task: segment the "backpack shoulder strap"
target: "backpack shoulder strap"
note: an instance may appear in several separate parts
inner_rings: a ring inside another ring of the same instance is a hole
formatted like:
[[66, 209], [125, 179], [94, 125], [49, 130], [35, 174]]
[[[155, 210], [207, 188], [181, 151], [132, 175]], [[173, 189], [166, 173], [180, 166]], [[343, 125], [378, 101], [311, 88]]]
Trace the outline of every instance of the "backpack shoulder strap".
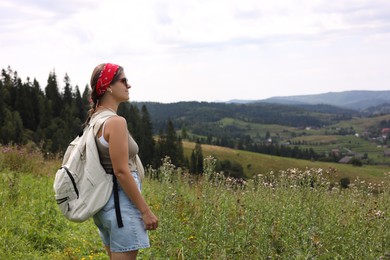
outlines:
[[[92, 127], [93, 131], [93, 136], [96, 136], [98, 131], [103, 123], [109, 118], [113, 116], [114, 116], [118, 115], [111, 111], [103, 110], [105, 111], [102, 111], [94, 117], [91, 121], [88, 127]], [[121, 228], [124, 226], [123, 223], [120, 208], [119, 198], [118, 185], [116, 177], [113, 171], [109, 174], [112, 174], [113, 182], [113, 188], [114, 200], [115, 210], [118, 227]]]
[[91, 120], [89, 124], [89, 127], [93, 129], [93, 133], [95, 137], [100, 128], [103, 123], [109, 118], [116, 115], [114, 112], [106, 110], [105, 110], [101, 112], [100, 112], [92, 119]]

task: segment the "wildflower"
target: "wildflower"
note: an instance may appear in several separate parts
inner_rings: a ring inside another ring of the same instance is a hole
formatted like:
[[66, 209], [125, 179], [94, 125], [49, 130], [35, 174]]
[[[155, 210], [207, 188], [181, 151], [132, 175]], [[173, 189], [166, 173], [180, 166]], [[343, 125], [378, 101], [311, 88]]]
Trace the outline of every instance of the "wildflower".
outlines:
[[192, 241], [193, 239], [194, 241], [196, 237], [192, 235], [187, 239]]
[[383, 218], [384, 216], [384, 212], [383, 212], [379, 210], [375, 212], [375, 216], [378, 218]]

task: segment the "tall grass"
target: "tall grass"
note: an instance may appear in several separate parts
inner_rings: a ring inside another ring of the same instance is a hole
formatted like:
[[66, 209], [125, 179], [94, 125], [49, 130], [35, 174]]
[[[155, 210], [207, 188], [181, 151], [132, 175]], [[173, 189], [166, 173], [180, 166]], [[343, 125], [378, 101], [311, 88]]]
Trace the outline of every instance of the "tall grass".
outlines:
[[[220, 173], [215, 173], [215, 159], [206, 158], [203, 176], [193, 177], [172, 165], [167, 158], [160, 169], [155, 170], [149, 169], [143, 184], [143, 193], [146, 199], [160, 220], [160, 227], [155, 231], [150, 232], [152, 248], [140, 251], [139, 259], [388, 259], [390, 251], [390, 200], [389, 173], [384, 177], [382, 183], [370, 184], [360, 180], [353, 181], [348, 189], [341, 189], [337, 183], [332, 183], [328, 177], [332, 172], [320, 169], [288, 169], [284, 171], [259, 175], [247, 181], [226, 178]], [[107, 259], [96, 229], [91, 221], [80, 224], [68, 222], [57, 210], [52, 190], [53, 174], [53, 162], [39, 162], [40, 167], [23, 171], [24, 168], [12, 170], [2, 155], [0, 161], [0, 204], [0, 259]], [[41, 160], [35, 157], [29, 159], [30, 153], [21, 153], [27, 164]], [[21, 152], [15, 149], [14, 153]]]
[[[255, 179], [245, 182], [229, 179], [213, 171], [213, 160], [208, 158], [204, 175], [200, 180], [194, 181], [191, 176], [181, 175], [172, 182], [161, 178], [157, 197], [154, 185], [147, 185], [146, 196], [153, 199], [155, 209], [158, 209], [162, 223], [161, 228], [154, 235], [154, 249], [147, 252], [151, 257], [160, 256], [168, 258], [195, 259], [263, 259], [267, 258], [274, 259], [305, 259], [322, 258], [326, 259], [345, 258], [376, 259], [387, 254], [390, 250], [390, 234], [386, 229], [389, 225], [388, 213], [390, 208], [389, 187], [384, 184], [367, 185], [357, 180], [347, 189], [342, 189], [329, 181], [327, 176], [333, 173], [319, 169], [291, 169], [277, 174], [259, 175]], [[165, 252], [162, 256], [154, 252]]]

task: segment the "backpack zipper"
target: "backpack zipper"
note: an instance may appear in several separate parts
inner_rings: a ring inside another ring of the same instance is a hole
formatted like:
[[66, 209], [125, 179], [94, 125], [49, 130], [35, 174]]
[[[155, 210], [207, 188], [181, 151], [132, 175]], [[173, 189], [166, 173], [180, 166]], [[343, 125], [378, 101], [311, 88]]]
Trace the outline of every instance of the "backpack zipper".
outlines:
[[79, 197], [79, 192], [77, 188], [75, 180], [68, 168], [65, 166], [60, 167], [64, 169], [65, 169], [66, 172], [71, 180], [72, 183], [76, 194], [77, 196], [77, 200]]

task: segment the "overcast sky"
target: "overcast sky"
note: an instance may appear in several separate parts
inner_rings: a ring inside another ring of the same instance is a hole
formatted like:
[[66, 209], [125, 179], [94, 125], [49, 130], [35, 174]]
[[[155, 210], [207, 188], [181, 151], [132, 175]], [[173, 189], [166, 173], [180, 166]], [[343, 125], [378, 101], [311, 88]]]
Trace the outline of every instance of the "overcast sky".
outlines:
[[69, 0], [65, 1], [45, 0], [0, 0], [0, 58], [1, 70], [9, 66], [19, 74], [23, 81], [28, 77], [37, 79], [43, 89], [46, 85], [49, 73], [55, 70], [61, 88], [66, 72], [69, 76], [73, 86], [78, 85], [82, 92], [89, 81], [93, 68], [99, 63], [110, 62], [122, 65], [132, 86], [131, 100], [140, 101], [174, 102], [181, 101], [225, 101], [235, 99], [255, 100], [276, 96], [302, 95], [351, 90], [390, 90], [390, 0], [384, 0], [151, 0]]

